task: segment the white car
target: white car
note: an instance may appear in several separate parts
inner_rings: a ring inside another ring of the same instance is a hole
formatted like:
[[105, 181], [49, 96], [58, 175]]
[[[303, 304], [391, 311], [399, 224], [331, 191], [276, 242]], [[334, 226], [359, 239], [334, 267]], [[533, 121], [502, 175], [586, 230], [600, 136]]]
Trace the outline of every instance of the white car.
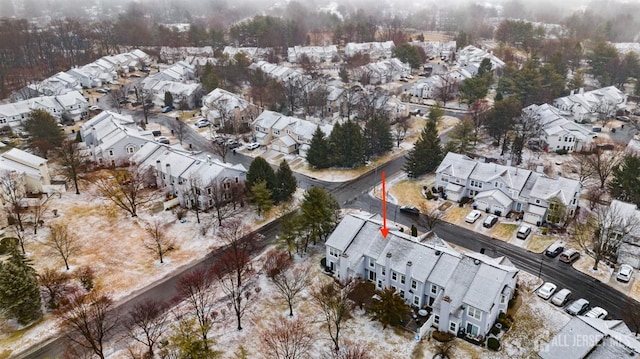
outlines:
[[559, 306], [563, 306], [569, 301], [572, 296], [572, 292], [568, 289], [564, 288], [566, 289], [562, 289], [555, 294], [551, 299], [551, 301], [554, 305]]
[[550, 282], [546, 282], [536, 291], [537, 295], [542, 298], [546, 300], [550, 298], [555, 292], [557, 288], [557, 286], [556, 285]]
[[627, 264], [622, 264], [619, 269], [616, 279], [619, 281], [625, 282], [629, 282], [633, 273], [633, 267]]
[[156, 138], [156, 140], [157, 142], [163, 144], [170, 144], [170, 139], [164, 136], [160, 136]]
[[470, 223], [475, 223], [476, 220], [481, 217], [481, 212], [478, 210], [472, 210], [465, 218], [465, 222]]
[[249, 150], [253, 150], [256, 149], [260, 147], [260, 144], [256, 142], [254, 142], [249, 144], [245, 147]]
[[94, 106], [90, 106], [88, 109], [92, 111], [100, 111], [101, 109], [100, 107], [93, 105]]
[[196, 121], [194, 125], [199, 128], [208, 127], [210, 124], [209, 120], [205, 119], [201, 119], [197, 121]]
[[583, 314], [587, 317], [600, 319], [604, 319], [607, 317], [608, 313], [607, 311], [600, 307], [594, 307], [585, 314]]

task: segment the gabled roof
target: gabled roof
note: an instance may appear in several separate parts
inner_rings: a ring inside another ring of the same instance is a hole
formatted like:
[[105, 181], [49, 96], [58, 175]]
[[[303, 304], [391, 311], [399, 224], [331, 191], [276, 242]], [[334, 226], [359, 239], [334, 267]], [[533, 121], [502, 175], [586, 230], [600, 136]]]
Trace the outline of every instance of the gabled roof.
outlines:
[[474, 199], [477, 200], [487, 198], [491, 198], [503, 206], [507, 207], [513, 202], [511, 198], [501, 191], [497, 189], [493, 190], [485, 191], [479, 193], [475, 195]]
[[0, 155], [0, 157], [24, 164], [25, 165], [35, 168], [38, 168], [43, 165], [47, 163], [47, 160], [43, 158], [21, 150], [16, 148], [13, 148], [8, 151]]
[[529, 194], [532, 197], [547, 200], [547, 201], [553, 198], [557, 198], [565, 205], [569, 205], [573, 199], [576, 192], [580, 192], [581, 185], [579, 181], [562, 177], [552, 179], [543, 175], [539, 175], [534, 185]]
[[466, 156], [457, 153], [449, 152], [445, 157], [437, 168], [436, 173], [444, 173], [454, 177], [461, 178], [465, 179], [468, 178], [477, 164], [477, 162]]

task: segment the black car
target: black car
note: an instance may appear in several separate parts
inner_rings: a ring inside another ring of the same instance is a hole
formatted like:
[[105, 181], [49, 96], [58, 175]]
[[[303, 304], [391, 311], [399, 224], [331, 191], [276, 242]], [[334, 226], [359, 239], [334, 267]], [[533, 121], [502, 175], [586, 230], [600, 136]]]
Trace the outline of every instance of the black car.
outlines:
[[400, 208], [400, 212], [410, 215], [419, 216], [420, 212], [418, 208], [414, 207], [405, 206], [401, 206]]

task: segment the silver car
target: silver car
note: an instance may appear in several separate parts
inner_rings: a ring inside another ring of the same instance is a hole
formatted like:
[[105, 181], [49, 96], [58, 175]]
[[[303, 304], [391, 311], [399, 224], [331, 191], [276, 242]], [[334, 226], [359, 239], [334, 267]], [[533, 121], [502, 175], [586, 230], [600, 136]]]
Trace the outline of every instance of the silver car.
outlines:
[[623, 282], [629, 282], [633, 273], [633, 267], [627, 264], [622, 264], [619, 269], [618, 273], [616, 277], [617, 280]]

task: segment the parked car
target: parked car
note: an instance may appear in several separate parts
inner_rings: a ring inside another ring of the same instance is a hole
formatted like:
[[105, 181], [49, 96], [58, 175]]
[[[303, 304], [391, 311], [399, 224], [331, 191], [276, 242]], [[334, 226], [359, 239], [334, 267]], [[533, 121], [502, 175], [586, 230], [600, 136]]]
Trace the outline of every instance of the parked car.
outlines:
[[195, 122], [195, 126], [199, 128], [208, 127], [211, 123], [206, 119], [201, 119]]
[[559, 291], [552, 297], [551, 302], [552, 303], [557, 306], [563, 306], [570, 300], [572, 296], [572, 292], [568, 289], [564, 288]]
[[523, 224], [518, 229], [516, 237], [520, 239], [526, 239], [531, 232], [531, 228], [529, 225]]
[[565, 310], [567, 313], [573, 316], [580, 315], [586, 311], [589, 305], [589, 301], [583, 298], [581, 298], [572, 302]]
[[577, 260], [580, 256], [580, 253], [575, 249], [571, 248], [566, 250], [559, 256], [559, 260], [563, 262], [568, 264], [572, 263]]
[[472, 210], [465, 218], [465, 222], [470, 223], [475, 223], [476, 220], [481, 217], [481, 212], [478, 210]]
[[229, 149], [234, 149], [241, 146], [241, 145], [238, 141], [234, 140], [231, 140], [227, 142], [227, 145]]
[[630, 265], [626, 264], [622, 264], [619, 269], [618, 273], [616, 277], [617, 280], [623, 282], [629, 282], [632, 276], [633, 272], [633, 267]]
[[498, 219], [498, 217], [494, 215], [489, 215], [484, 221], [483, 223], [483, 227], [488, 228], [490, 228], [497, 223]]
[[411, 215], [419, 216], [420, 212], [418, 208], [414, 207], [406, 206], [401, 206], [400, 208], [400, 212]]
[[137, 74], [133, 73], [129, 75], [129, 77], [136, 78], [140, 78], [141, 76]]
[[100, 88], [102, 89], [97, 89], [96, 91], [97, 93], [101, 93], [105, 94], [109, 92], [109, 90], [105, 88]]
[[100, 107], [93, 105], [95, 106], [90, 106], [88, 109], [91, 111], [100, 111], [101, 109]]
[[600, 319], [604, 319], [607, 317], [608, 313], [606, 310], [600, 307], [594, 307], [584, 314], [587, 317]]
[[248, 150], [252, 150], [256, 149], [260, 147], [260, 144], [256, 142], [254, 142], [249, 144], [248, 143], [247, 148]]
[[148, 73], [150, 72], [150, 69], [147, 67], [142, 67], [140, 70], [141, 72]]
[[168, 106], [166, 106], [162, 108], [162, 113], [167, 113], [173, 110], [174, 108], [174, 106], [172, 105]]
[[554, 293], [556, 291], [557, 287], [556, 285], [550, 282], [545, 282], [536, 292], [536, 294], [540, 297], [546, 300], [550, 298]]
[[630, 120], [631, 119], [627, 116], [616, 116], [616, 119], [623, 122], [629, 122]]
[[410, 82], [405, 78], [400, 78], [399, 81], [404, 82]]
[[170, 144], [170, 140], [166, 137], [164, 136], [160, 136], [156, 138], [156, 141], [162, 144], [166, 144], [168, 145]]
[[564, 247], [561, 241], [556, 241], [548, 247], [545, 251], [545, 255], [554, 258], [564, 251]]

